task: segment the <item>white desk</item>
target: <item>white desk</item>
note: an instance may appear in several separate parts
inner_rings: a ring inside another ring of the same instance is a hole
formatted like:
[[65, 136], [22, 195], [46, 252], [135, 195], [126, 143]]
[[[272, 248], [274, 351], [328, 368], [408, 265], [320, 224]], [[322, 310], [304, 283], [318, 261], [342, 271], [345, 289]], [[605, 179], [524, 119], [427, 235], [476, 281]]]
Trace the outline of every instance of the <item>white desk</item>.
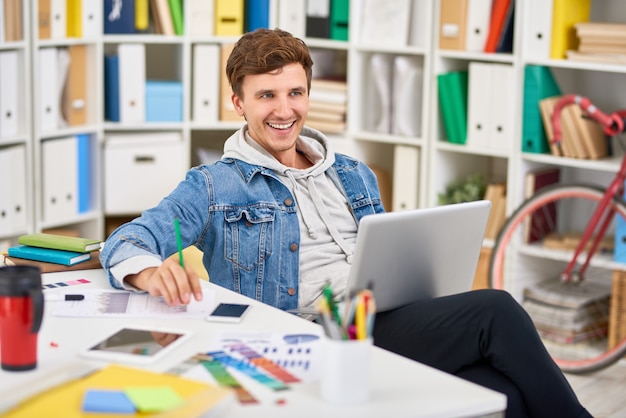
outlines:
[[[381, 349], [373, 347], [370, 379], [371, 389], [370, 400], [365, 404], [350, 406], [335, 406], [324, 402], [320, 397], [318, 383], [304, 383], [292, 384], [290, 390], [280, 393], [285, 403], [279, 404], [268, 400], [257, 405], [243, 406], [235, 402], [223, 415], [230, 417], [330, 417], [339, 416], [343, 418], [356, 417], [447, 417], [503, 416], [506, 405], [506, 396]], [[38, 368], [27, 372], [12, 372], [0, 371], [0, 393], [5, 393], [8, 389], [34, 382], [40, 382], [64, 365], [78, 362], [77, 352], [87, 344], [105, 336], [122, 325], [155, 325], [156, 319], [132, 318], [128, 319], [108, 318], [64, 318], [49, 315], [46, 311], [38, 342]], [[225, 327], [237, 327], [241, 329], [277, 332], [304, 332], [318, 329], [317, 325], [209, 283], [209, 287], [216, 288], [216, 301], [243, 301], [253, 304], [252, 309], [241, 324], [216, 324], [202, 320], [158, 319], [159, 327], [187, 329], [193, 333], [191, 338], [157, 363], [146, 367], [156, 371], [164, 371], [178, 364], [198, 352], [206, 352], [207, 344], [215, 330]], [[92, 283], [61, 289], [45, 289], [44, 293], [65, 292], [70, 291], [78, 293], [86, 287], [108, 287], [103, 270], [88, 270], [43, 275], [44, 284], [87, 277]], [[101, 365], [106, 363], [94, 362]]]

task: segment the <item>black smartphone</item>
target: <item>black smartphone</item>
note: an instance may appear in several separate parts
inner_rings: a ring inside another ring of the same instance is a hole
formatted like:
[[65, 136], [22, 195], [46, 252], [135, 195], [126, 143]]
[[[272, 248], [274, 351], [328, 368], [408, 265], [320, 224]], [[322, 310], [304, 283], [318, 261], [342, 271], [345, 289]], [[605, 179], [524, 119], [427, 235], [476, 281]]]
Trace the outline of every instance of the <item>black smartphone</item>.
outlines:
[[241, 321], [243, 317], [247, 312], [251, 306], [248, 304], [226, 303], [219, 303], [217, 307], [213, 311], [210, 315], [206, 317], [206, 320], [211, 321], [236, 323]]

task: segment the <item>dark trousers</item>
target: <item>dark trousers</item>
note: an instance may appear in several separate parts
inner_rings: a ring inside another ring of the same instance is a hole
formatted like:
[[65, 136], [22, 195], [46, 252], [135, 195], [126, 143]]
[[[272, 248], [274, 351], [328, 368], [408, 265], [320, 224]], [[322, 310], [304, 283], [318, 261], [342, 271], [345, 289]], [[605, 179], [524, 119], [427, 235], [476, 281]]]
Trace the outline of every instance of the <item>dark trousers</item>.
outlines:
[[523, 309], [507, 292], [494, 290], [478, 290], [461, 294], [416, 302], [391, 311], [381, 312], [376, 315], [373, 337], [375, 345], [505, 394], [507, 398], [507, 417], [589, 417], [589, 413], [582, 407], [568, 382], [543, 345], [531, 319]]

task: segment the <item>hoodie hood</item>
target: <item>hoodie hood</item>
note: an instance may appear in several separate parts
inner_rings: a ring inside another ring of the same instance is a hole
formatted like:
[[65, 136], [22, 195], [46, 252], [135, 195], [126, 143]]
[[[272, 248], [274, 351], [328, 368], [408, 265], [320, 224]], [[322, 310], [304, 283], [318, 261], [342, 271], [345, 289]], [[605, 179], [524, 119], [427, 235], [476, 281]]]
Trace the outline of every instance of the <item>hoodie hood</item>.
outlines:
[[321, 132], [305, 126], [302, 130], [296, 142], [296, 149], [307, 157], [314, 165], [307, 169], [301, 170], [288, 167], [279, 162], [267, 151], [253, 139], [249, 136], [247, 126], [245, 126], [236, 132], [225, 142], [223, 158], [230, 158], [242, 160], [248, 163], [265, 167], [275, 172], [280, 175], [286, 176], [288, 171], [292, 174], [294, 178], [298, 179], [309, 176], [316, 176], [324, 172], [331, 167], [335, 160], [334, 156], [327, 138]]

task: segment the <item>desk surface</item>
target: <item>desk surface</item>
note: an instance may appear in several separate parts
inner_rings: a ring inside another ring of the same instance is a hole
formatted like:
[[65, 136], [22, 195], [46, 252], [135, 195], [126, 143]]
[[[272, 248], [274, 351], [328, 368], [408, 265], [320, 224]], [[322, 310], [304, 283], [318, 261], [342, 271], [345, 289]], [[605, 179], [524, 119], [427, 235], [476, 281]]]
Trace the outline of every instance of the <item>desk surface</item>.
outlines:
[[[278, 404], [273, 397], [257, 393], [260, 404], [244, 406], [234, 402], [223, 415], [230, 417], [251, 417], [266, 416], [281, 417], [334, 416], [363, 418], [384, 416], [403, 417], [466, 417], [496, 414], [505, 410], [506, 396], [375, 347], [371, 357], [370, 382], [370, 398], [367, 403], [351, 406], [337, 406], [326, 403], [320, 398], [319, 385], [315, 382], [290, 384], [290, 390], [280, 393], [285, 402]], [[160, 327], [189, 330], [192, 334], [190, 339], [154, 364], [140, 366], [156, 371], [164, 371], [179, 364], [194, 354], [207, 351], [207, 343], [216, 332], [226, 329], [277, 332], [319, 332], [318, 325], [209, 283], [209, 287], [215, 290], [215, 302], [246, 302], [254, 305], [241, 324], [224, 324], [210, 323], [202, 319], [180, 319], [118, 318], [72, 318], [52, 316], [46, 311], [38, 342], [38, 368], [27, 372], [7, 372], [0, 369], [0, 393], [6, 393], [10, 389], [41, 384], [50, 376], [58, 376], [60, 371], [79, 362], [86, 364], [76, 354], [89, 343], [104, 337], [122, 325], [145, 326], [156, 325]], [[86, 278], [91, 282], [76, 286], [72, 291], [90, 287], [108, 287], [103, 270], [88, 270], [62, 273], [43, 274], [43, 284]], [[43, 293], [68, 292], [61, 289], [45, 289]], [[106, 362], [94, 361], [89, 364], [104, 366]]]

